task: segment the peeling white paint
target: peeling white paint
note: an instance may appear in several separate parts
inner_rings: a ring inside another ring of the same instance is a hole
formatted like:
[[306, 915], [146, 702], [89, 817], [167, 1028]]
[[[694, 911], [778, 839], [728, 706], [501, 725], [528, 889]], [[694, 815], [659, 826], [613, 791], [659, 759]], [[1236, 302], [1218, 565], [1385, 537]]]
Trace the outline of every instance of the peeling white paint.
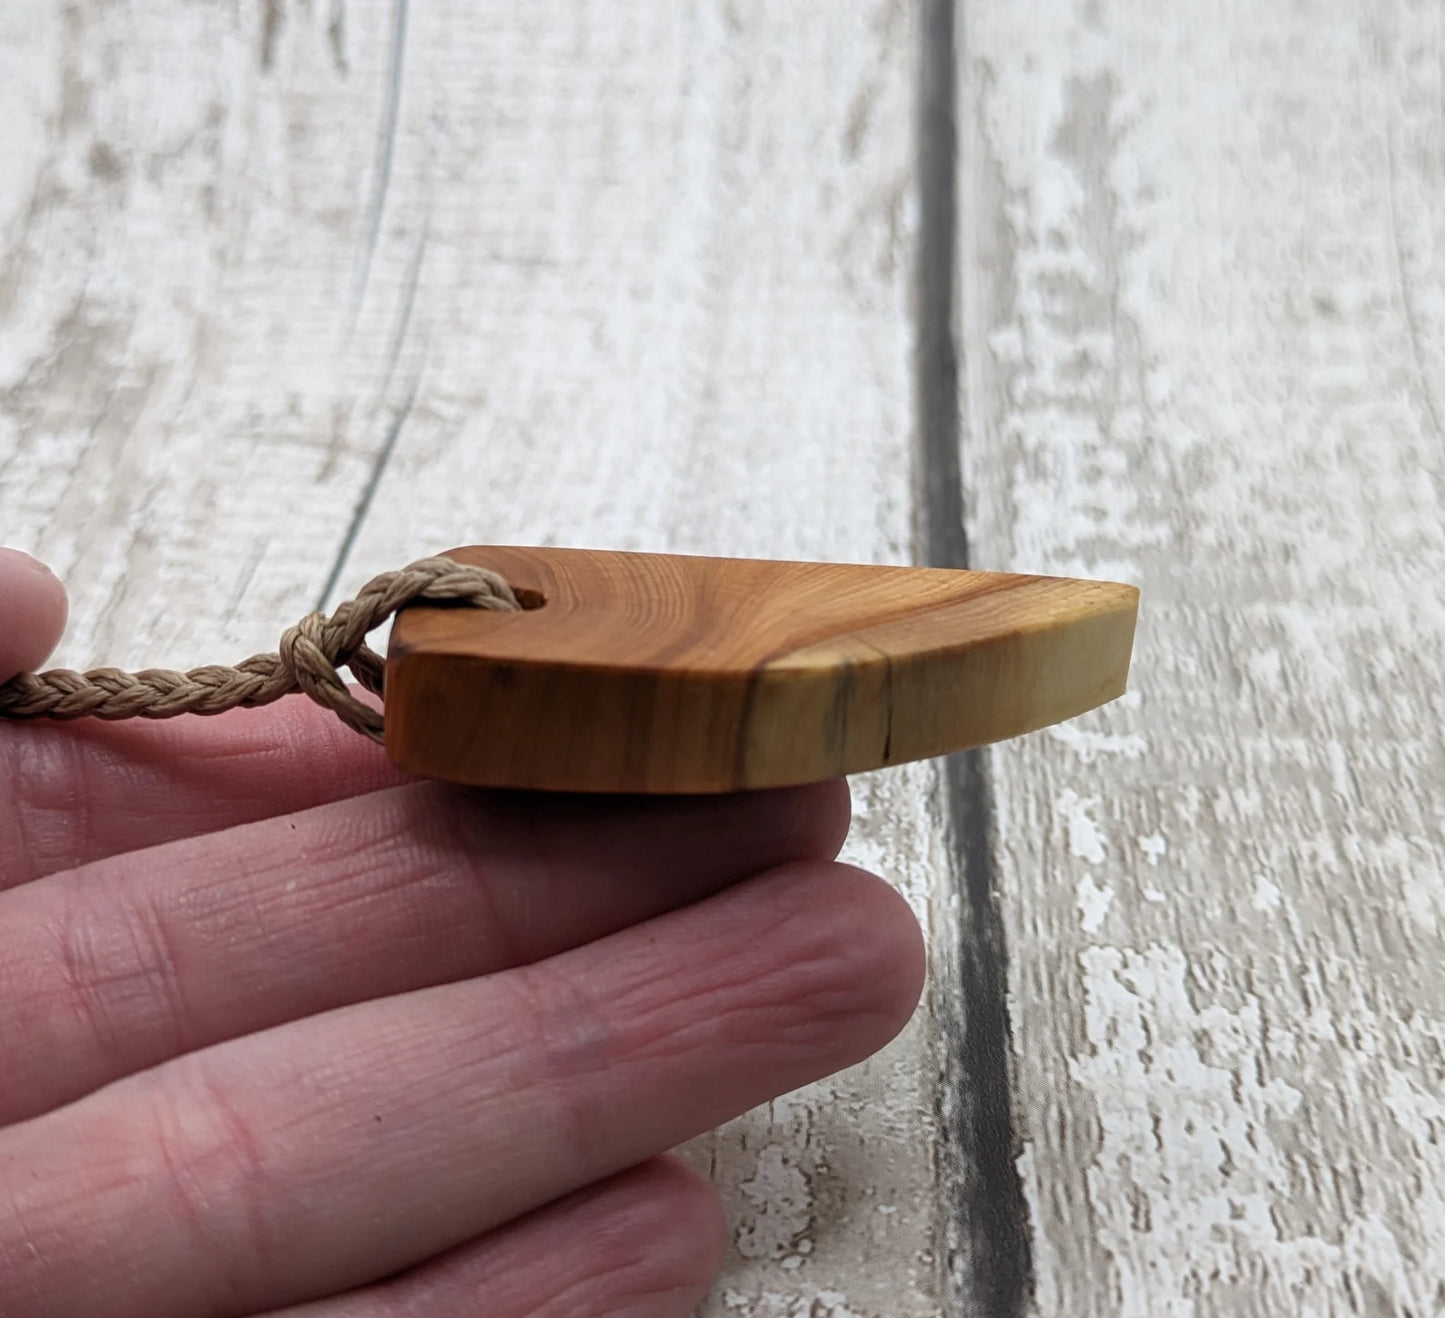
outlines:
[[1070, 854], [1098, 865], [1104, 861], [1106, 850], [1104, 834], [1089, 813], [1099, 805], [1098, 797], [1082, 798], [1072, 789], [1067, 789], [1055, 800], [1055, 810], [1063, 816], [1066, 827]]
[[1295, 1115], [1303, 1098], [1299, 1090], [1277, 1079], [1261, 1079], [1254, 1060], [1262, 1045], [1260, 1004], [1249, 999], [1236, 1011], [1214, 1004], [1195, 1004], [1186, 983], [1188, 962], [1181, 948], [1156, 945], [1142, 950], [1095, 948], [1081, 953], [1088, 1051], [1071, 1063], [1070, 1076], [1092, 1097], [1100, 1126], [1100, 1143], [1087, 1177], [1101, 1243], [1111, 1256], [1121, 1293], [1120, 1318], [1194, 1314], [1187, 1278], [1199, 1274], [1227, 1282], [1241, 1279], [1241, 1244], [1247, 1253], [1266, 1249], [1291, 1286], [1309, 1269], [1337, 1261], [1338, 1247], [1310, 1237], [1284, 1239], [1272, 1215], [1273, 1202], [1289, 1185], [1289, 1164], [1269, 1133], [1275, 1122]]
[[806, 1299], [772, 1291], [766, 1291], [755, 1297], [730, 1290], [723, 1292], [722, 1302], [728, 1311], [746, 1314], [750, 1318], [875, 1318], [872, 1314], [863, 1314], [850, 1307], [847, 1298], [838, 1292], [820, 1291]]
[[1083, 764], [1092, 764], [1099, 759], [1117, 756], [1132, 760], [1143, 756], [1147, 749], [1147, 741], [1141, 734], [1123, 734], [1098, 731], [1079, 726], [1084, 720], [1074, 720], [1069, 722], [1053, 725], [1046, 729], [1046, 735], [1066, 746], [1075, 753]]
[[1157, 867], [1161, 860], [1168, 852], [1168, 841], [1161, 835], [1156, 833], [1146, 836], [1142, 836], [1137, 839], [1138, 846], [1145, 855], [1151, 867]]
[[740, 1189], [750, 1208], [734, 1229], [738, 1250], [744, 1258], [782, 1260], [797, 1249], [812, 1221], [812, 1198], [807, 1179], [797, 1165], [790, 1149], [771, 1143], [759, 1151], [753, 1176], [740, 1184]]
[[1251, 904], [1254, 910], [1263, 912], [1277, 909], [1281, 904], [1283, 897], [1282, 889], [1276, 884], [1263, 876], [1259, 876], [1256, 881], [1255, 889]]
[[1340, 1317], [1440, 1313], [1445, 1277], [1445, 1121], [1422, 1100], [1440, 1092], [1444, 1049], [1431, 1024], [1445, 1018], [1445, 720], [1439, 675], [1445, 668], [1445, 290], [1445, 175], [1441, 171], [1445, 14], [1431, 3], [1272, 5], [1161, 6], [1142, 0], [982, 0], [961, 9], [959, 309], [965, 434], [990, 440], [963, 446], [972, 546], [988, 566], [1122, 577], [1143, 589], [1130, 695], [1067, 730], [989, 752], [999, 806], [997, 869], [1008, 936], [1023, 1181], [1031, 1215], [1037, 1318], [1191, 1314], [1198, 1318]]
[[1096, 934], [1105, 920], [1114, 897], [1114, 889], [1110, 887], [1100, 887], [1089, 874], [1085, 874], [1078, 882], [1076, 902], [1080, 915], [1081, 926], [1087, 934]]

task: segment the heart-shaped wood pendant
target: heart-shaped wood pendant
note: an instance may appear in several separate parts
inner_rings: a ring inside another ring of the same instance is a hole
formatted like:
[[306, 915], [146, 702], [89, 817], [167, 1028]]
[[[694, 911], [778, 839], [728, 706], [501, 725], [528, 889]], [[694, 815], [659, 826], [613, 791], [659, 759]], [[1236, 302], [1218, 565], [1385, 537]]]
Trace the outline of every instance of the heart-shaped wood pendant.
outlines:
[[803, 783], [914, 760], [1018, 735], [1081, 713], [1122, 694], [1127, 680], [1138, 600], [1136, 588], [1115, 583], [985, 572], [695, 557], [565, 549], [470, 547], [449, 552], [452, 559], [492, 569], [510, 581], [526, 609], [510, 613], [424, 606], [407, 607], [394, 624], [386, 670], [386, 746], [394, 763], [413, 774], [480, 785], [609, 792], [715, 792]]

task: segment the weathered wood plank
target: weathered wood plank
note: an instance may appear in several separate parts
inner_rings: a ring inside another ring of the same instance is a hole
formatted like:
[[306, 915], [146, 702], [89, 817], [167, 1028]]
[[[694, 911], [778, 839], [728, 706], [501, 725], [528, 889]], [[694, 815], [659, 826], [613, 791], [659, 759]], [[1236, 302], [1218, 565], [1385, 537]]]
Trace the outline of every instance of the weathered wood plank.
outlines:
[[[7, 538], [56, 562], [76, 596], [65, 662], [194, 663], [272, 645], [278, 625], [381, 568], [460, 542], [527, 542], [892, 562], [909, 559], [912, 398], [910, 327], [913, 17], [902, 1], [778, 7], [758, 0], [635, 7], [556, 0], [526, 6], [319, 0], [240, 5], [56, 6], [36, 0], [5, 5], [0, 109], [20, 131], [0, 145], [0, 516]], [[734, 1247], [710, 1313], [906, 1318], [936, 1314], [933, 1030], [925, 1014], [892, 1051], [836, 1081], [776, 1102], [692, 1149], [725, 1191]], [[861, 780], [852, 857], [895, 878], [924, 915], [948, 919], [932, 768]]]
[[[424, 382], [376, 498], [353, 553], [360, 574], [437, 544], [485, 540], [848, 560], [905, 561], [909, 553], [911, 404], [907, 192], [912, 178], [912, 32], [906, 9], [752, 5], [657, 11], [642, 31], [619, 25], [605, 5], [577, 17], [563, 5], [498, 48], [493, 37], [459, 46], [445, 17], [416, 18], [412, 48], [434, 62], [408, 71], [408, 83], [454, 87], [441, 177], [478, 177], [474, 191], [434, 190], [451, 242], [422, 263], [414, 324], [428, 351]], [[893, 1052], [846, 1078], [776, 1103], [693, 1149], [725, 1191], [734, 1226], [732, 1255], [712, 1313], [935, 1314], [932, 1049], [925, 1021]], [[928, 768], [867, 784], [852, 855], [879, 865], [928, 909], [942, 843], [926, 812], [933, 778]], [[423, 154], [426, 122], [419, 114], [398, 128], [398, 162]], [[504, 118], [476, 70], [493, 64], [515, 104]]]
[[1132, 696], [1076, 723], [989, 753], [998, 806], [996, 856], [1010, 941], [1013, 1042], [1040, 1315], [1420, 1314], [1445, 1306], [1445, 971], [1445, 746], [1440, 675], [1445, 658], [1444, 203], [1440, 6], [1408, 3], [1168, 6], [1125, 0], [974, 0], [962, 9], [960, 318], [966, 378], [962, 438], [977, 566], [1113, 576], [1144, 588]]
[[262, 22], [268, 6], [98, 6], [6, 5], [4, 48], [18, 75], [3, 80], [4, 114], [27, 131], [5, 134], [0, 267], [0, 468], [8, 537], [35, 549], [62, 570], [76, 602], [65, 660], [132, 663], [167, 655], [184, 664], [273, 643], [274, 622], [311, 602], [318, 590], [317, 563], [328, 563], [407, 381], [398, 375], [394, 307], [356, 304], [357, 273], [365, 268], [367, 179], [375, 172], [374, 130], [387, 79], [388, 12], [354, 15], [335, 30], [316, 6], [278, 7], [275, 31]]

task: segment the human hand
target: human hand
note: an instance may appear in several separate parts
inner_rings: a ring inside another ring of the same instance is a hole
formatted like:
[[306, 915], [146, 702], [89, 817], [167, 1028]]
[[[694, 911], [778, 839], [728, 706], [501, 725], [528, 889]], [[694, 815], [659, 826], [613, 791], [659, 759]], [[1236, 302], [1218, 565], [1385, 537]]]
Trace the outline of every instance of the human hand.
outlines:
[[[369, 743], [299, 697], [265, 709], [152, 724], [0, 724], [0, 1318], [238, 1315], [283, 1311], [294, 1318], [414, 1318], [689, 1314], [720, 1262], [722, 1221], [711, 1187], [664, 1151], [762, 1101], [865, 1058], [903, 1026], [922, 989], [921, 937], [907, 905], [881, 881], [833, 861], [848, 826], [842, 784], [709, 799], [590, 799], [469, 791], [402, 780]], [[34, 561], [0, 550], [0, 678], [40, 664], [64, 625], [64, 592]]]

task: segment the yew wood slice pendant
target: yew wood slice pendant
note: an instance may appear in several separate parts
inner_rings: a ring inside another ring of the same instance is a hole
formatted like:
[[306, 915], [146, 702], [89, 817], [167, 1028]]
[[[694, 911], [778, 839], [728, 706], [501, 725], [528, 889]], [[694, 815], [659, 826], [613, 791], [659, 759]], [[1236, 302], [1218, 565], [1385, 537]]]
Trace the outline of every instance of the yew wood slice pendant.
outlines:
[[923, 758], [1021, 734], [1073, 716], [1123, 694], [1129, 667], [1138, 597], [1136, 588], [1115, 583], [996, 573], [533, 548], [475, 547], [450, 551], [448, 557], [502, 574], [526, 607], [509, 613], [431, 606], [408, 606], [394, 624], [386, 671], [386, 745], [392, 761], [409, 773], [479, 785], [595, 792], [702, 793], [798, 784]]

